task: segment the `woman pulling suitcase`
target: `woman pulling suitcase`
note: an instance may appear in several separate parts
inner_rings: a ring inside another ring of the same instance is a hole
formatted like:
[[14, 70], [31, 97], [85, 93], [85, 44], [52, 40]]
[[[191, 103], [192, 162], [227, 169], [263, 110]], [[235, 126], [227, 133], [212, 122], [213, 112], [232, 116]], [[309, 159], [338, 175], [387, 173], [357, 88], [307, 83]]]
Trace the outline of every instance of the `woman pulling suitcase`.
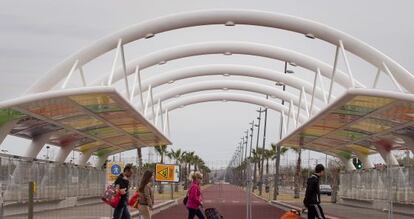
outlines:
[[200, 186], [203, 177], [200, 172], [194, 172], [191, 176], [192, 181], [189, 191], [188, 189], [186, 208], [187, 206], [188, 212], [188, 219], [192, 219], [196, 216], [200, 219], [205, 219], [204, 215], [201, 209], [202, 209], [203, 205], [202, 204], [202, 196]]

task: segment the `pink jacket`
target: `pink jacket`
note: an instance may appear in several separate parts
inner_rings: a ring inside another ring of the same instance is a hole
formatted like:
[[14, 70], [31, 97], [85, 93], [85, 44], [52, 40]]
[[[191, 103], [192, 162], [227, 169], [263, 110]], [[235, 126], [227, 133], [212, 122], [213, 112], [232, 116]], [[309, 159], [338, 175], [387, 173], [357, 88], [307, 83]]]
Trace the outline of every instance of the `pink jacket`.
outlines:
[[187, 207], [192, 209], [196, 209], [199, 208], [202, 202], [202, 198], [200, 188], [199, 182], [193, 181], [190, 188], [188, 192], [188, 196]]

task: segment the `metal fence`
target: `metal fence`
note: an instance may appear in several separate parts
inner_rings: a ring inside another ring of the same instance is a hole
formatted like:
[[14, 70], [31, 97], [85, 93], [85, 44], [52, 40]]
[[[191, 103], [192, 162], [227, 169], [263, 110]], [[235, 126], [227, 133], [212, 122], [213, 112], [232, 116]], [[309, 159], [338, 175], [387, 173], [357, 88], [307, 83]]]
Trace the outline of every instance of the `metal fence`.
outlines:
[[103, 216], [110, 216], [111, 212], [110, 207], [103, 204], [100, 200], [100, 198], [105, 188], [106, 180], [104, 170], [91, 167], [82, 167], [71, 164], [56, 163], [48, 161], [30, 159], [13, 156], [0, 156], [0, 163], [1, 205], [0, 218], [26, 218], [29, 194], [29, 182], [35, 182], [33, 198], [34, 202], [35, 219], [36, 217], [36, 212], [42, 212], [42, 216], [38, 216], [38, 218], [66, 218], [78, 210], [69, 211], [61, 217], [57, 214], [62, 214], [63, 211], [56, 212], [55, 210], [75, 208], [84, 209], [84, 212], [76, 212], [81, 213], [85, 216], [96, 216], [97, 219]]
[[388, 200], [391, 195], [392, 202], [405, 203], [414, 203], [414, 167], [392, 167], [389, 169], [386, 168], [382, 169], [377, 169], [363, 170], [346, 173], [342, 173], [340, 176], [340, 186], [339, 193], [340, 197], [362, 200]]

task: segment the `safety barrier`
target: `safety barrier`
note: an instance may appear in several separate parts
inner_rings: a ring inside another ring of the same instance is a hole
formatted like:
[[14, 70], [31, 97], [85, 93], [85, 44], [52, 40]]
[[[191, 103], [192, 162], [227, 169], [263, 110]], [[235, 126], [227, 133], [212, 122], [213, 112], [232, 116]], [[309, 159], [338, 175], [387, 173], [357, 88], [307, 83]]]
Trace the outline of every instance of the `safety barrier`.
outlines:
[[392, 167], [387, 172], [387, 168], [360, 170], [352, 172], [342, 173], [340, 176], [340, 184], [339, 195], [341, 198], [345, 198], [359, 200], [388, 200], [391, 195], [393, 202], [409, 204], [407, 203], [414, 203], [414, 167]]

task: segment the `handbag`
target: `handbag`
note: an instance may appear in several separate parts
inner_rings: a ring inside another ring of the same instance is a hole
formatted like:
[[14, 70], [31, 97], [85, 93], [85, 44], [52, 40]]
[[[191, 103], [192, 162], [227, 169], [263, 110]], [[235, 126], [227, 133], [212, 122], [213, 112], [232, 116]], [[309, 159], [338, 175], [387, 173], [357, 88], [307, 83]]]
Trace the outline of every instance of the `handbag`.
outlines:
[[[139, 207], [138, 206], [137, 204], [139, 196], [139, 192], [135, 192], [128, 202], [128, 205], [135, 208]], [[137, 207], [135, 207], [136, 205]]]
[[188, 200], [188, 195], [191, 189], [192, 188], [188, 189], [188, 190], [186, 194], [186, 195], [183, 200], [183, 203], [186, 207]]
[[109, 205], [114, 208], [116, 208], [118, 205], [121, 199], [121, 195], [120, 193], [116, 191], [116, 188], [114, 184], [107, 186], [107, 187], [102, 198], [101, 198], [103, 202]]

